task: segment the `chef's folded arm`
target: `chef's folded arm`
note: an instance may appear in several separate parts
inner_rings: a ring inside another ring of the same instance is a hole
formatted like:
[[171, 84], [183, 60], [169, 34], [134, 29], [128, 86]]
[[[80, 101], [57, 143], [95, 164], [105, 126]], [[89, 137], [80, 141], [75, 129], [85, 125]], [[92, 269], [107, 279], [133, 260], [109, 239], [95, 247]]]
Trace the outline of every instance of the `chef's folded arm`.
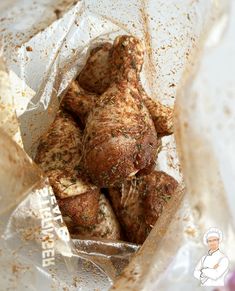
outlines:
[[226, 272], [228, 268], [229, 262], [227, 257], [223, 257], [218, 264], [217, 268], [208, 268], [202, 269], [202, 273], [208, 278], [215, 280], [219, 278]]
[[205, 257], [202, 257], [201, 261], [200, 259], [194, 271], [194, 277], [199, 280], [200, 280], [201, 275], [202, 263]]

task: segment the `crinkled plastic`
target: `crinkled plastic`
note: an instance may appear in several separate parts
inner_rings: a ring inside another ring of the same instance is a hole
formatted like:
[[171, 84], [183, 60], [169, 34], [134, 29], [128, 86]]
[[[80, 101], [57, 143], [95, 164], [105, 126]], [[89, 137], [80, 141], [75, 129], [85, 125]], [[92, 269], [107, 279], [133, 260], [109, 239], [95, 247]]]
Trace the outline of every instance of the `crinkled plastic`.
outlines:
[[[234, 87], [227, 89], [228, 75], [224, 64], [218, 69], [216, 61], [221, 52], [212, 46], [217, 45], [228, 19], [228, 1], [194, 0], [107, 1], [62, 1], [59, 5], [56, 1], [44, 0], [39, 3], [17, 0], [14, 6], [5, 3], [1, 23], [1, 49], [3, 60], [0, 64], [1, 93], [0, 106], [0, 185], [1, 203], [0, 207], [2, 240], [1, 245], [1, 287], [17, 290], [67, 290], [107, 290], [113, 285], [113, 290], [200, 290], [199, 283], [193, 277], [194, 267], [205, 251], [202, 242], [203, 231], [212, 226], [217, 226], [223, 231], [225, 238], [223, 246], [233, 268], [235, 263], [235, 235], [232, 215], [235, 211], [233, 194], [234, 178], [233, 146], [234, 100], [227, 97], [234, 94]], [[157, 168], [165, 171], [181, 182], [176, 199], [172, 199], [142, 246], [123, 242], [99, 240], [71, 240], [64, 224], [60, 219], [60, 214], [51, 188], [45, 176], [32, 161], [41, 134], [46, 131], [53, 119], [63, 94], [84, 64], [91, 48], [103, 41], [112, 41], [119, 34], [133, 34], [142, 39], [146, 50], [144, 66], [141, 77], [144, 87], [150, 95], [171, 106], [175, 105], [175, 130], [176, 144], [173, 136], [163, 138], [163, 149], [157, 161]], [[42, 214], [46, 204], [51, 224], [51, 234], [55, 252], [55, 265], [48, 267], [42, 266], [42, 243], [43, 239]], [[223, 70], [223, 78], [216, 78], [217, 70]], [[187, 190], [185, 196], [182, 178], [182, 172]], [[202, 55], [204, 47], [211, 52]], [[177, 156], [177, 150], [180, 158], [180, 167]]]

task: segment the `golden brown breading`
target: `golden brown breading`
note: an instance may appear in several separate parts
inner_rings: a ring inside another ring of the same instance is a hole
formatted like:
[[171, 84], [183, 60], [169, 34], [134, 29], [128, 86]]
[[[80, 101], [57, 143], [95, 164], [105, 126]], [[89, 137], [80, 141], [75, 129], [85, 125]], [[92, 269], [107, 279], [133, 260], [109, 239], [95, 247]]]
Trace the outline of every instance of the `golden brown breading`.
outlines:
[[[110, 83], [110, 58], [112, 47], [112, 45], [105, 43], [92, 50], [90, 55], [85, 66], [79, 75], [77, 79], [81, 87], [85, 89], [98, 95], [103, 94], [108, 87]], [[152, 117], [157, 133], [161, 136], [169, 135], [173, 133], [173, 109], [167, 106], [162, 105], [158, 100], [150, 98], [145, 91], [139, 81], [139, 90], [144, 102], [150, 113]], [[82, 104], [82, 106], [86, 115], [90, 107], [87, 107], [87, 110]], [[84, 99], [85, 99], [86, 95], [83, 95]], [[86, 93], [88, 96], [89, 98], [89, 93]]]
[[111, 72], [112, 79], [111, 86], [98, 98], [93, 109], [88, 117], [83, 138], [83, 165], [92, 181], [96, 185], [103, 187], [108, 187], [122, 182], [128, 177], [147, 167], [156, 159], [158, 142], [157, 135], [154, 125], [149, 113], [142, 100], [137, 87], [138, 80], [137, 76], [142, 66], [144, 53], [141, 43], [137, 38], [126, 36], [116, 38], [112, 52], [111, 62], [112, 68]]
[[175, 192], [178, 185], [178, 183], [175, 179], [163, 172], [155, 171], [146, 176], [134, 177], [122, 184], [122, 186], [108, 189], [113, 208], [128, 240], [135, 243], [143, 243], [154, 225], [162, 213], [166, 204]]
[[90, 93], [84, 90], [79, 86], [77, 81], [76, 80], [71, 83], [71, 84], [65, 96], [64, 96], [60, 105], [62, 107], [78, 116], [83, 125], [84, 126], [85, 126], [88, 115], [92, 108], [93, 108], [95, 101], [98, 97], [98, 96], [93, 93]]
[[36, 153], [35, 162], [46, 172], [52, 170], [59, 169], [63, 169], [67, 167], [72, 168], [79, 163], [81, 157], [82, 145], [81, 141], [82, 137], [82, 134], [80, 129], [71, 116], [67, 113], [61, 110], [59, 110], [53, 122], [46, 133], [40, 138], [40, 142]]
[[109, 61], [109, 56], [112, 45], [109, 43], [104, 43], [91, 50], [89, 57], [85, 66], [80, 73], [77, 79], [82, 88], [89, 91], [97, 94], [101, 94], [109, 87], [110, 81], [110, 66], [108, 65]]
[[99, 204], [99, 211], [97, 219], [97, 223], [92, 226], [88, 227], [80, 227], [76, 226], [67, 218], [65, 221], [68, 227], [70, 232], [73, 236], [74, 237], [79, 236], [83, 236], [87, 238], [103, 238], [108, 239], [117, 240], [121, 238], [121, 232], [119, 222], [118, 222], [114, 213], [108, 201], [103, 194], [100, 195]]

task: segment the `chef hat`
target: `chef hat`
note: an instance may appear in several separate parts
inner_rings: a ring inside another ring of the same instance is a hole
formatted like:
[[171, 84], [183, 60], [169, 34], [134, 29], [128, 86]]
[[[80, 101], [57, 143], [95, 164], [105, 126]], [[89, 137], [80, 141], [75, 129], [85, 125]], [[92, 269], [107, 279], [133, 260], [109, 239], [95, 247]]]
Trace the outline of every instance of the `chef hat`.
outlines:
[[222, 231], [221, 231], [217, 228], [211, 228], [204, 234], [203, 241], [205, 245], [209, 244], [207, 242], [208, 238], [212, 237], [216, 237], [220, 240], [218, 241], [221, 242], [223, 238], [223, 234]]

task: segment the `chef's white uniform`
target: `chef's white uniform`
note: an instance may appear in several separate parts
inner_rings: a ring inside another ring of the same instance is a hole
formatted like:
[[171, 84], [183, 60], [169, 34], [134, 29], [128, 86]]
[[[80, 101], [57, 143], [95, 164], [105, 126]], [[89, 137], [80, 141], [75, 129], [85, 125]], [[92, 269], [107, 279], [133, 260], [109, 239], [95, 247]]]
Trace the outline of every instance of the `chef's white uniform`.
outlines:
[[[213, 252], [209, 251], [207, 255], [202, 257], [202, 258], [198, 263], [195, 269], [194, 273], [194, 277], [201, 281], [201, 286], [224, 286], [224, 281], [225, 277], [228, 272], [229, 259], [228, 261], [228, 259], [219, 249]], [[219, 264], [218, 265], [217, 269], [213, 267], [217, 264]]]

